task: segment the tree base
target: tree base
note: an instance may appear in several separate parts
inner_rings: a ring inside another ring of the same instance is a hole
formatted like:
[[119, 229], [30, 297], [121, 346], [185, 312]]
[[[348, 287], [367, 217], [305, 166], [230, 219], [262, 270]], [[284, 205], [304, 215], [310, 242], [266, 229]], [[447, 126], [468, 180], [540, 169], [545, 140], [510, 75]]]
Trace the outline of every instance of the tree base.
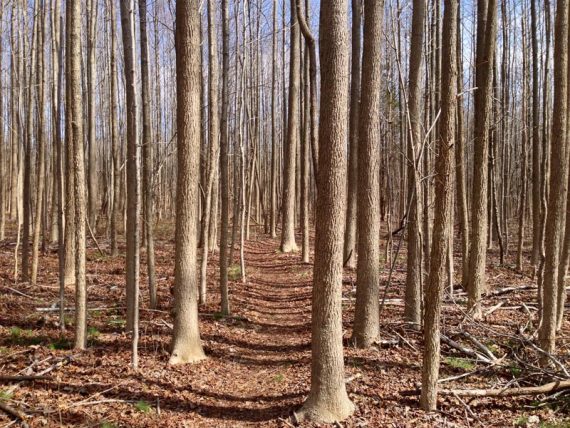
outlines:
[[354, 404], [348, 397], [346, 393], [330, 400], [309, 397], [299, 411], [295, 413], [296, 422], [301, 423], [299, 422], [307, 421], [319, 423], [326, 423], [330, 424], [343, 421], [352, 415], [356, 408]]
[[280, 248], [283, 253], [288, 253], [297, 252], [299, 249], [296, 243], [294, 242], [290, 242], [288, 243], [283, 243]]
[[189, 346], [183, 347], [178, 345], [173, 351], [169, 360], [169, 365], [176, 365], [193, 363], [198, 362], [207, 358], [203, 351], [201, 346]]

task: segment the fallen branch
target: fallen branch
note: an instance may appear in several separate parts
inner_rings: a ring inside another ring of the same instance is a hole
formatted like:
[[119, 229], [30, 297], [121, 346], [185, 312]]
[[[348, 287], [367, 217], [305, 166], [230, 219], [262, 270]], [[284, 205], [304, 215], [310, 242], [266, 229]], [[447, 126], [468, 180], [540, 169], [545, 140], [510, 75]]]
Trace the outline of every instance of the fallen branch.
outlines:
[[51, 379], [51, 378], [47, 376], [31, 375], [25, 375], [23, 376], [0, 376], [0, 382], [13, 382], [28, 381], [43, 380], [47, 380]]
[[484, 316], [485, 318], [489, 316], [504, 305], [506, 301], [502, 301], [500, 302], [489, 309], [484, 313]]
[[516, 287], [508, 287], [496, 290], [493, 291], [488, 294], [488, 296], [497, 296], [505, 294], [506, 294], [511, 292], [538, 289], [536, 285], [526, 285], [528, 286]]
[[473, 336], [466, 332], [462, 332], [461, 335], [466, 338], [470, 341], [485, 355], [492, 361], [497, 361], [497, 357], [490, 351], [490, 349]]
[[[441, 389], [437, 392], [442, 395], [450, 395], [466, 397], [506, 397], [544, 394], [558, 391], [570, 388], [570, 380], [566, 380], [562, 381], [556, 381], [545, 384], [539, 386], [510, 388], [494, 389]], [[409, 390], [401, 391], [399, 395], [406, 396], [420, 395], [421, 390], [418, 389], [414, 390]]]
[[444, 335], [441, 335], [441, 341], [451, 347], [465, 354], [466, 355], [476, 359], [487, 364], [492, 364], [493, 362], [487, 357], [471, 349], [466, 347]]
[[22, 422], [22, 426], [27, 427], [29, 426], [26, 422], [27, 417], [24, 413], [19, 410], [8, 405], [4, 402], [0, 400], [0, 410]]

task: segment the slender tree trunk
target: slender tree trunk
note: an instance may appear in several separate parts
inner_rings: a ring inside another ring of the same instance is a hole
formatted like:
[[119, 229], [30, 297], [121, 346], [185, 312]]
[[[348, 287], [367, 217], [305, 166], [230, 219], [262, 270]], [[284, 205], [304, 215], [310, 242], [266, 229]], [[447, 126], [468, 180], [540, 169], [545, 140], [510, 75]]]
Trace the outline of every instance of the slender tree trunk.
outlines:
[[549, 185], [550, 189], [546, 217], [545, 246], [545, 260], [543, 282], [543, 303], [541, 307], [541, 325], [538, 338], [540, 348], [549, 353], [554, 353], [558, 314], [557, 310], [558, 298], [558, 289], [557, 285], [561, 243], [562, 230], [564, 223], [564, 215], [565, 201], [568, 183], [568, 172], [566, 147], [567, 143], [568, 77], [568, 0], [557, 0], [555, 29], [554, 66], [554, 106], [552, 120], [552, 142], [550, 154], [551, 171]]
[[282, 252], [295, 252], [298, 248], [295, 239], [295, 188], [296, 156], [298, 143], [299, 127], [299, 104], [300, 82], [300, 42], [299, 29], [295, 4], [295, 0], [290, 0], [291, 14], [290, 59], [289, 96], [288, 107], [287, 138], [286, 138], [284, 162], [283, 192], [282, 215], [282, 229], [281, 246], [280, 248]]
[[230, 47], [229, 11], [228, 0], [222, 0], [222, 89], [220, 156], [221, 196], [221, 222], [220, 245], [220, 280], [221, 302], [221, 313], [224, 315], [230, 315], [230, 308], [228, 288], [228, 259], [229, 217], [229, 195], [230, 191], [228, 153], [229, 149], [228, 126], [229, 96], [229, 53]]
[[410, 54], [408, 109], [410, 132], [407, 148], [408, 176], [408, 191], [410, 200], [408, 214], [408, 228], [407, 232], [408, 242], [405, 306], [404, 316], [406, 321], [419, 329], [421, 322], [421, 306], [422, 298], [421, 294], [422, 276], [421, 210], [421, 193], [420, 180], [418, 168], [420, 164], [418, 157], [422, 150], [421, 121], [420, 103], [421, 99], [421, 70], [424, 39], [424, 26], [426, 10], [425, 0], [414, 0], [413, 6], [412, 27]]
[[[38, 27], [37, 54], [36, 85], [38, 93], [37, 98], [37, 121], [36, 138], [37, 142], [36, 175], [36, 191], [32, 249], [31, 284], [35, 285], [37, 281], [40, 237], [45, 179], [45, 157], [46, 147], [44, 129], [44, 89], [45, 85], [44, 66], [44, 45], [45, 27], [44, 20], [40, 20]], [[42, 1], [41, 13], [45, 15], [45, 7]]]
[[452, 170], [453, 166], [456, 112], [456, 60], [457, 14], [458, 4], [457, 0], [445, 0], [443, 23], [442, 53], [441, 94], [441, 113], [439, 125], [439, 136], [436, 149], [435, 194], [435, 211], [433, 238], [430, 259], [430, 270], [426, 287], [426, 293], [424, 339], [425, 344], [423, 357], [422, 376], [422, 389], [420, 401], [421, 407], [426, 411], [435, 410], [437, 402], [437, 386], [440, 358], [440, 319], [443, 290], [445, 285], [446, 269], [446, 263], [452, 214]]
[[140, 261], [139, 252], [140, 230], [139, 226], [140, 206], [140, 197], [138, 125], [137, 121], [138, 113], [136, 86], [137, 81], [135, 59], [134, 0], [121, 0], [120, 5], [125, 67], [124, 65], [126, 88], [126, 104], [127, 120], [126, 124], [127, 142], [127, 159], [126, 163], [127, 175], [127, 212], [126, 227], [127, 249], [126, 254], [127, 330], [132, 333], [132, 365], [136, 370], [138, 362], [139, 277]]
[[70, 125], [65, 129], [70, 132], [66, 135], [68, 146], [72, 146], [73, 164], [73, 179], [74, 217], [67, 217], [68, 225], [74, 218], [75, 248], [75, 297], [76, 301], [75, 320], [75, 349], [85, 349], [87, 340], [87, 297], [85, 257], [86, 207], [85, 188], [84, 149], [83, 104], [81, 85], [81, 0], [69, 0], [66, 5], [66, 13], [67, 21], [66, 30], [67, 34], [66, 47], [66, 87], [67, 97], [66, 122]]
[[362, 5], [361, 0], [352, 0], [352, 47], [351, 52], [352, 56], [351, 79], [349, 130], [348, 178], [347, 210], [344, 244], [344, 259], [346, 266], [354, 268], [356, 264], [356, 251], [357, 245], [356, 241], [357, 209], [358, 202], [357, 197], [359, 178], [358, 156], [359, 136], [359, 112], [361, 97], [361, 63]]
[[199, 298], [200, 304], [205, 304], [206, 300], [207, 286], [207, 265], [208, 261], [211, 205], [213, 194], [214, 179], [218, 172], [217, 167], [219, 152], [219, 132], [220, 128], [218, 112], [218, 82], [219, 78], [218, 73], [217, 33], [215, 23], [216, 13], [215, 0], [208, 0], [208, 40], [209, 56], [208, 63], [209, 121], [209, 170], [207, 176], [207, 180], [205, 194], [205, 215], [202, 230], [202, 254], [200, 276], [200, 291]]
[[88, 24], [87, 51], [87, 97], [88, 101], [87, 112], [88, 166], [88, 220], [92, 229], [96, 234], [96, 224], [98, 205], [98, 186], [97, 163], [96, 128], [96, 114], [95, 110], [96, 96], [96, 83], [97, 77], [96, 52], [98, 4], [97, 0], [87, 0]]
[[363, 57], [362, 64], [362, 97], [359, 124], [358, 145], [358, 228], [360, 235], [358, 241], [357, 284], [353, 339], [357, 347], [365, 348], [370, 346], [379, 338], [379, 297], [380, 275], [380, 248], [378, 244], [380, 233], [379, 201], [380, 187], [379, 179], [380, 153], [378, 149], [378, 142], [380, 138], [380, 106], [382, 90], [381, 80], [382, 76], [382, 45], [378, 41], [382, 38], [384, 0], [375, 2], [374, 6], [370, 6], [370, 2], [366, 2]]
[[531, 263], [537, 270], [539, 261], [541, 228], [541, 182], [541, 150], [539, 112], [539, 95], [540, 85], [539, 81], [540, 77], [538, 69], [540, 62], [538, 58], [538, 45], [536, 0], [530, 0], [531, 12], [531, 36], [532, 58], [532, 211], [533, 233], [533, 242]]
[[141, 79], [142, 121], [143, 173], [144, 205], [144, 213], [143, 232], [146, 239], [146, 246], [147, 266], [150, 303], [151, 308], [157, 308], [157, 297], [155, 267], [154, 240], [154, 212], [153, 205], [154, 201], [153, 180], [153, 146], [151, 132], [150, 95], [149, 64], [147, 26], [147, 0], [139, 0], [140, 30]]
[[110, 54], [110, 104], [111, 138], [112, 164], [113, 171], [112, 180], [112, 193], [110, 225], [111, 255], [115, 258], [118, 254], [117, 239], [117, 227], [118, 217], [120, 210], [119, 198], [120, 194], [121, 172], [119, 143], [118, 108], [117, 96], [118, 90], [118, 79], [116, 63], [116, 31], [115, 4], [114, 0], [109, 0], [108, 10], [109, 11], [111, 31]]
[[481, 317], [480, 299], [486, 288], [485, 284], [486, 244], [488, 224], [488, 175], [489, 141], [489, 125], [491, 108], [492, 69], [495, 50], [496, 20], [497, 19], [496, 0], [478, 2], [476, 81], [474, 123], [474, 159], [472, 201], [471, 230], [469, 258], [470, 274], [468, 284], [468, 306], [476, 319]]

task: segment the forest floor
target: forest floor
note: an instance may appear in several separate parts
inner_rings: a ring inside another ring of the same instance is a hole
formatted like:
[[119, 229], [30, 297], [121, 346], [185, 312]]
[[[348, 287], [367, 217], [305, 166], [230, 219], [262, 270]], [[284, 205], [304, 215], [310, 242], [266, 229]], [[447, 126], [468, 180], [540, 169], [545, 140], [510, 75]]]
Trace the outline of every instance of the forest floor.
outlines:
[[[46, 379], [18, 382], [0, 381], [0, 402], [24, 412], [30, 426], [244, 427], [249, 426], [290, 427], [290, 414], [300, 407], [310, 388], [310, 330], [312, 265], [301, 264], [299, 254], [282, 254], [277, 250], [279, 242], [254, 233], [245, 248], [247, 284], [241, 284], [238, 268], [232, 267], [230, 289], [233, 318], [221, 318], [218, 313], [217, 253], [210, 258], [208, 303], [201, 309], [200, 326], [203, 343], [208, 359], [196, 364], [172, 367], [167, 365], [172, 323], [173, 245], [171, 228], [162, 226], [156, 246], [156, 262], [160, 304], [158, 311], [148, 310], [144, 255], [141, 259], [141, 317], [140, 370], [130, 369], [130, 337], [124, 333], [125, 316], [124, 255], [114, 258], [99, 254], [94, 246], [88, 251], [89, 347], [85, 352], [73, 351], [73, 326], [60, 335], [57, 308], [58, 293], [57, 256], [54, 248], [41, 257], [38, 286], [13, 282], [13, 245], [6, 241], [0, 249], [0, 377], [10, 375], [35, 375], [49, 369]], [[388, 290], [380, 320], [383, 343], [371, 350], [358, 350], [349, 345], [354, 305], [355, 271], [345, 270], [343, 297], [346, 377], [349, 394], [358, 407], [355, 415], [342, 424], [347, 427], [517, 426], [568, 427], [569, 395], [463, 399], [452, 396], [439, 397], [439, 412], [425, 413], [419, 409], [417, 396], [405, 397], [400, 392], [417, 388], [421, 379], [422, 337], [402, 322], [405, 254], [402, 248]], [[552, 376], [533, 366], [539, 357], [524, 341], [536, 326], [536, 290], [531, 277], [515, 272], [513, 266], [496, 267], [493, 252], [487, 273], [491, 290], [504, 290], [484, 300], [484, 313], [501, 303], [482, 323], [475, 322], [465, 313], [464, 296], [458, 289], [454, 300], [446, 299], [442, 319], [444, 333], [472, 350], [477, 348], [460, 333], [467, 332], [478, 339], [499, 360], [491, 364], [473, 358], [443, 343], [441, 378], [463, 376], [443, 383], [446, 388], [473, 388], [536, 385], [552, 380]], [[558, 343], [558, 359], [570, 369], [569, 325], [566, 321]], [[73, 324], [73, 286], [66, 289], [68, 324]], [[16, 423], [0, 410], [0, 427]], [[390, 272], [385, 268], [381, 287], [384, 292]]]

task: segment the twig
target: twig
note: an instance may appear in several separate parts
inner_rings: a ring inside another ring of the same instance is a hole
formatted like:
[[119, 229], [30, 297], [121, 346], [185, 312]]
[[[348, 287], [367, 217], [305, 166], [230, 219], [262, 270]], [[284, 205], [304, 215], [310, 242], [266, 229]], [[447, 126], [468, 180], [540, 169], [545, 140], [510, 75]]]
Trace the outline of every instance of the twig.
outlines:
[[0, 410], [22, 422], [23, 427], [28, 427], [28, 424], [26, 422], [27, 417], [24, 413], [19, 410], [8, 405], [4, 402], [0, 400]]
[[93, 231], [90, 224], [88, 220], [86, 218], [86, 224], [87, 224], [90, 235], [96, 246], [101, 256], [105, 256], [105, 253], [101, 248], [97, 240], [94, 235]]
[[25, 376], [0, 376], [0, 382], [15, 382], [28, 381], [43, 380], [47, 380], [51, 379], [51, 378], [47, 376], [27, 375], [23, 375]]

